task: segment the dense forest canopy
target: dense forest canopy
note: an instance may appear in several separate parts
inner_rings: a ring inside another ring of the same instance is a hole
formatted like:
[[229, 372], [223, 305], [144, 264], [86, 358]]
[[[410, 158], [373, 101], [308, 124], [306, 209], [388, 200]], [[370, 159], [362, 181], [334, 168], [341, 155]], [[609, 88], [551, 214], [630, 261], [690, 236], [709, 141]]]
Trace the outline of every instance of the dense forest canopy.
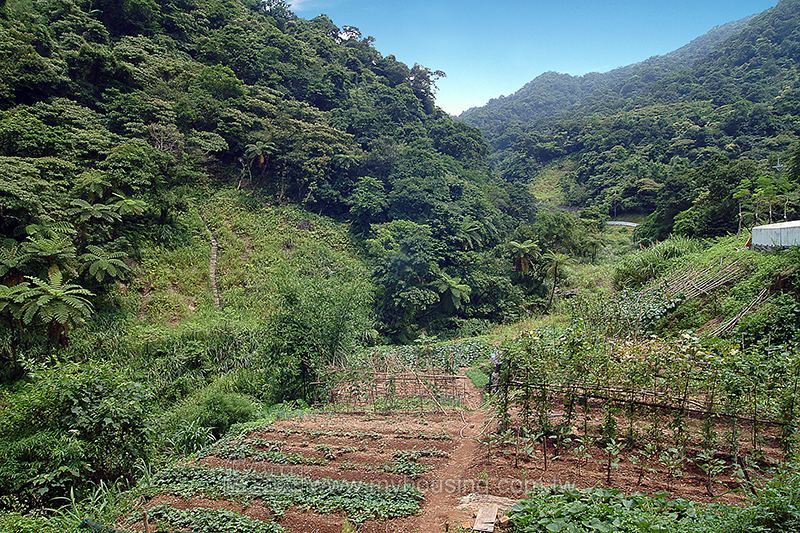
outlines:
[[492, 102], [485, 107], [466, 111], [460, 119], [483, 130], [492, 149], [491, 159], [499, 173], [508, 181], [535, 182], [546, 169], [558, 173], [558, 200], [566, 205], [589, 208], [609, 216], [619, 213], [648, 215], [647, 223], [638, 232], [643, 239], [662, 239], [672, 232], [701, 236], [723, 235], [754, 224], [796, 218], [798, 209], [800, 81], [798, 67], [800, 56], [800, 2], [781, 0], [777, 6], [761, 14], [718, 28], [676, 52], [604, 74], [591, 74], [578, 78], [546, 72], [512, 96]]
[[92, 315], [88, 292], [56, 314], [31, 307], [35, 287], [75, 286], [100, 295], [126, 274], [126, 257], [138, 262], [142, 243], [178, 244], [186, 231], [175, 217], [188, 209], [197, 193], [231, 187], [265, 205], [298, 204], [308, 211], [352, 223], [353, 233], [370, 244], [365, 248], [374, 267], [380, 332], [388, 338], [411, 340], [424, 331], [455, 330], [462, 326], [480, 330], [490, 322], [514, 319], [529, 288], [520, 290], [512, 268], [513, 254], [503, 246], [520, 224], [534, 222], [533, 199], [526, 189], [495, 178], [488, 168], [487, 146], [478, 130], [453, 120], [435, 106], [435, 81], [445, 73], [383, 57], [357, 27], [339, 27], [323, 14], [309, 21], [295, 17], [285, 2], [40, 2], [10, 1], [3, 7], [0, 137], [4, 278], [6, 324], [22, 339], [37, 325], [48, 330], [47, 350], [68, 343], [67, 327]]

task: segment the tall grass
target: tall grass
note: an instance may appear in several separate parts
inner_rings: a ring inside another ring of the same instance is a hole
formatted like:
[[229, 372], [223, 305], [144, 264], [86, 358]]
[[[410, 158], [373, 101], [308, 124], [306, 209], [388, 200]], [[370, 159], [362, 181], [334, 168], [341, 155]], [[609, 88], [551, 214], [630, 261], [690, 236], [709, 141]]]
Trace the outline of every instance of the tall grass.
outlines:
[[692, 253], [700, 252], [704, 246], [702, 241], [688, 237], [672, 235], [667, 239], [624, 257], [615, 271], [613, 278], [615, 288], [619, 289], [628, 288], [636, 289], [641, 287], [648, 282], [667, 272], [673, 259]]

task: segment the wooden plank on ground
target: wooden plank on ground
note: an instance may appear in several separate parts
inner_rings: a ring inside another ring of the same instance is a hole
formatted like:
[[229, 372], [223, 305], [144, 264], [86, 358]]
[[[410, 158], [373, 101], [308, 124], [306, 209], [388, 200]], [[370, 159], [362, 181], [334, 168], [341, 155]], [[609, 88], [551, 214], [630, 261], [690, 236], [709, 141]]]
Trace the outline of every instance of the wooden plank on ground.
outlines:
[[493, 506], [491, 507], [481, 507], [478, 513], [473, 527], [473, 531], [484, 532], [490, 533], [494, 531], [494, 523], [496, 519], [499, 507]]

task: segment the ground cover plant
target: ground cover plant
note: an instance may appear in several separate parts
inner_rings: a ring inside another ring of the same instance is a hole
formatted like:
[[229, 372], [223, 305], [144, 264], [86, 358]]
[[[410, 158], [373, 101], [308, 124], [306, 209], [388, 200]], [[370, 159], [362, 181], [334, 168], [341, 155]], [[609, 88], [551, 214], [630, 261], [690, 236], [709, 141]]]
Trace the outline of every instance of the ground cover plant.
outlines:
[[295, 452], [286, 452], [281, 449], [283, 444], [279, 441], [254, 438], [249, 438], [245, 440], [235, 439], [227, 439], [219, 441], [211, 448], [197, 454], [198, 458], [212, 456], [227, 459], [247, 459], [253, 461], [264, 461], [272, 463], [297, 465], [302, 464], [325, 464], [328, 460], [324, 457], [311, 457]]
[[800, 517], [797, 512], [798, 494], [798, 473], [796, 463], [789, 463], [776, 472], [774, 477], [767, 482], [748, 485], [745, 505], [700, 504], [681, 498], [671, 500], [666, 492], [648, 495], [641, 493], [624, 494], [615, 489], [597, 488], [577, 489], [567, 486], [538, 486], [528, 494], [529, 498], [518, 503], [508, 511], [515, 532], [618, 532], [735, 533], [750, 531], [775, 532], [792, 532], [800, 530]]
[[529, 497], [513, 506], [508, 512], [514, 531], [533, 533], [560, 532], [573, 533], [594, 532], [655, 532], [676, 531], [682, 522], [696, 520], [697, 512], [692, 502], [684, 499], [667, 499], [667, 494], [647, 495], [641, 493], [623, 494], [618, 490], [603, 488], [589, 488], [580, 490], [568, 487], [553, 486], [549, 487], [539, 487], [528, 493]]
[[225, 509], [209, 509], [197, 508], [189, 510], [183, 510], [175, 509], [165, 505], [160, 505], [151, 508], [148, 513], [155, 526], [163, 525], [170, 529], [181, 528], [188, 528], [192, 531], [212, 531], [230, 533], [243, 533], [247, 532], [260, 533], [282, 533], [287, 530], [273, 521], [255, 520]]
[[196, 465], [177, 465], [161, 471], [152, 481], [150, 493], [163, 492], [185, 496], [200, 494], [229, 498], [260, 499], [279, 517], [291, 506], [307, 506], [322, 514], [344, 511], [352, 521], [359, 522], [372, 518], [385, 519], [410, 515], [418, 511], [421, 494], [413, 485], [402, 485], [383, 488], [372, 484], [328, 479], [315, 480], [290, 474], [273, 474], [251, 470], [236, 470]]

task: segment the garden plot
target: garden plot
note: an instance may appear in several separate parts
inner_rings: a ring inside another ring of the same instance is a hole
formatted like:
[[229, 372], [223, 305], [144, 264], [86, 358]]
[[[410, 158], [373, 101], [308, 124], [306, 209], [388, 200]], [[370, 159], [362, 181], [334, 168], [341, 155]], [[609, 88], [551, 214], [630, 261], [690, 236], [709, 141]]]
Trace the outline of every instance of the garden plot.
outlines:
[[[163, 530], [268, 531], [341, 531], [345, 520], [359, 525], [362, 531], [405, 531], [417, 529], [426, 507], [425, 494], [434, 485], [437, 474], [450, 464], [459, 440], [460, 417], [440, 415], [392, 414], [367, 416], [332, 414], [307, 416], [301, 420], [279, 421], [221, 441], [199, 454], [195, 460], [164, 469], [155, 476], [150, 490], [151, 498], [145, 505], [150, 523]], [[125, 527], [129, 529], [144, 530], [142, 514], [132, 515]]]

